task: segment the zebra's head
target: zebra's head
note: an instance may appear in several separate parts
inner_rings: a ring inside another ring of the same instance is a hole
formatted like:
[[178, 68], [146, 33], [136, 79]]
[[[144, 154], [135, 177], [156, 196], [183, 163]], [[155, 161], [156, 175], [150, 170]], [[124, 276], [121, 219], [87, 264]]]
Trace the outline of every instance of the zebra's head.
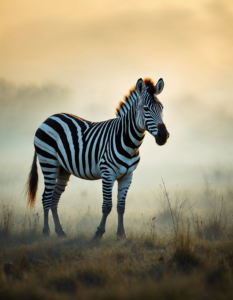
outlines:
[[146, 80], [139, 79], [136, 85], [136, 89], [138, 96], [138, 104], [136, 118], [138, 126], [143, 130], [146, 130], [155, 137], [156, 143], [161, 146], [165, 144], [170, 135], [164, 123], [162, 114], [163, 110], [163, 106], [156, 96], [161, 93], [164, 87], [164, 83], [163, 79], [159, 79], [156, 85], [152, 85], [152, 81], [145, 79]]

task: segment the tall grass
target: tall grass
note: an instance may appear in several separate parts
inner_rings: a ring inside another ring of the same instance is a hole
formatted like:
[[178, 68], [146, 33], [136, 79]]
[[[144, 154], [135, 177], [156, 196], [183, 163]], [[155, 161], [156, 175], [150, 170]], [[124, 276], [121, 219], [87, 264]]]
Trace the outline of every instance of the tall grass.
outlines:
[[[156, 210], [151, 209], [146, 212], [134, 213], [128, 213], [126, 223], [127, 239], [119, 241], [116, 237], [116, 221], [109, 218], [107, 225], [107, 233], [101, 241], [91, 239], [98, 224], [100, 216], [99, 210], [91, 207], [63, 215], [63, 225], [69, 234], [67, 238], [58, 238], [55, 234], [44, 238], [41, 233], [43, 224], [42, 211], [26, 212], [1, 201], [0, 242], [0, 299], [7, 299], [92, 299], [171, 299], [176, 300], [185, 299], [232, 299], [233, 291], [233, 248], [232, 223], [229, 217], [227, 203], [223, 198], [209, 198], [209, 210], [201, 211], [185, 196], [175, 193], [169, 192], [163, 181], [163, 193], [160, 197], [160, 207]], [[164, 225], [164, 220], [168, 220], [169, 227]], [[51, 230], [53, 225], [50, 220]]]

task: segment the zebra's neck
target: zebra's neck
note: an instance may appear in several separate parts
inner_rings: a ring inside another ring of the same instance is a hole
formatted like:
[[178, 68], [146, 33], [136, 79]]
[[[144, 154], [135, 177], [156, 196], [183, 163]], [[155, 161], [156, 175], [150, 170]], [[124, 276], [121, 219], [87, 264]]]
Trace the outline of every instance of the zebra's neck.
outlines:
[[123, 143], [125, 147], [124, 147], [127, 152], [128, 152], [130, 156], [132, 156], [137, 152], [143, 141], [145, 135], [145, 131], [142, 131], [138, 125], [136, 121], [136, 112], [137, 114], [136, 100], [122, 117], [118, 117], [120, 126], [118, 126], [118, 136], [119, 136], [121, 140], [121, 144]]
[[138, 96], [135, 90], [131, 90], [128, 96], [125, 96], [123, 101], [121, 101], [116, 109], [116, 114], [117, 118], [120, 118], [127, 114], [135, 104], [137, 102], [137, 98]]

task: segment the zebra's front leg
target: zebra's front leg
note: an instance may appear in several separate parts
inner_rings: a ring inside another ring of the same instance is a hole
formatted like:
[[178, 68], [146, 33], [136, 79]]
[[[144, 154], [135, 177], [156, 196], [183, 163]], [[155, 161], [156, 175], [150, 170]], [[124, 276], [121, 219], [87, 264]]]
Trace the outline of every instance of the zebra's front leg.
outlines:
[[95, 236], [97, 238], [101, 238], [104, 233], [105, 233], [105, 229], [106, 221], [108, 216], [111, 211], [112, 207], [112, 190], [114, 183], [115, 179], [112, 174], [106, 173], [102, 175], [102, 182], [103, 200], [102, 213], [103, 213], [101, 221], [99, 227], [97, 227], [97, 230]]
[[118, 180], [118, 201], [117, 205], [118, 219], [118, 223], [117, 236], [122, 238], [126, 237], [124, 228], [123, 219], [124, 214], [125, 210], [125, 201], [127, 194], [129, 188], [132, 180], [132, 177], [133, 173], [130, 173], [130, 174]]

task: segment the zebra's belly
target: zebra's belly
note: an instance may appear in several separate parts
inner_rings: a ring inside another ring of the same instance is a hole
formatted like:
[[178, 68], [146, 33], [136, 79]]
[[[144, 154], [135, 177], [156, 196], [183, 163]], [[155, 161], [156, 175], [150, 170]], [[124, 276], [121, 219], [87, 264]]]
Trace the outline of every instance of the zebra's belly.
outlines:
[[96, 177], [98, 176], [82, 176], [74, 174], [72, 174], [78, 178], [86, 180], [94, 180], [92, 181], [102, 179], [102, 177], [100, 176]]
[[98, 165], [92, 166], [90, 166], [90, 167], [86, 165], [87, 166], [79, 167], [81, 168], [76, 168], [76, 170], [66, 170], [68, 171], [73, 175], [81, 179], [90, 180], [96, 180], [101, 179], [101, 174], [100, 169]]

